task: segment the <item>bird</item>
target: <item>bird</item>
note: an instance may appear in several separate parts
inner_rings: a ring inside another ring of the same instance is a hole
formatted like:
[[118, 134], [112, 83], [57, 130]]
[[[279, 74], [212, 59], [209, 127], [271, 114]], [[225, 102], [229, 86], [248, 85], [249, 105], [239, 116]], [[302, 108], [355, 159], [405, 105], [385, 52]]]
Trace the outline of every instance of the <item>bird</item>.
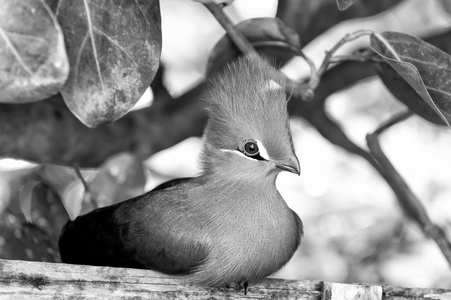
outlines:
[[300, 175], [300, 165], [294, 149], [287, 109], [287, 95], [283, 86], [283, 75], [279, 75], [265, 60], [257, 55], [247, 55], [231, 62], [209, 79], [203, 99], [208, 117], [202, 139], [203, 144], [199, 160], [199, 173], [197, 177], [180, 178], [167, 182], [144, 194], [117, 204], [96, 209], [67, 223], [60, 234], [59, 245], [61, 259], [64, 263], [104, 266], [151, 269], [162, 273], [176, 275], [186, 283], [210, 287], [243, 286], [246, 294], [248, 284], [258, 282], [279, 270], [288, 262], [299, 246], [303, 235], [303, 223], [296, 213], [290, 209], [276, 187], [276, 178], [280, 172], [285, 171]]

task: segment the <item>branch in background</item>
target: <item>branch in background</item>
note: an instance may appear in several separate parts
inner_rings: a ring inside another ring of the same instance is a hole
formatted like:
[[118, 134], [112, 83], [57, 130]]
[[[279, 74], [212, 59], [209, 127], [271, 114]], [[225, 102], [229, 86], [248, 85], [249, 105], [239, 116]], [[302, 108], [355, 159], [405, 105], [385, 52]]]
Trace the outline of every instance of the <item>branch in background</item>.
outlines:
[[338, 11], [336, 1], [329, 0], [325, 1], [311, 1], [289, 0], [279, 1], [276, 16], [285, 22], [287, 26], [295, 30], [299, 35], [303, 45], [306, 45], [321, 34], [330, 28], [343, 21], [356, 18], [362, 18], [372, 16], [383, 12], [404, 1], [402, 0], [360, 0], [345, 11]]
[[[133, 112], [113, 123], [93, 129], [86, 128], [68, 111], [59, 95], [43, 102], [18, 105], [0, 104], [0, 156], [20, 158], [37, 162], [70, 165], [77, 164], [81, 167], [97, 167], [110, 156], [122, 151], [131, 151], [143, 158], [173, 145], [191, 136], [200, 136], [207, 118], [198, 108], [198, 100], [203, 86], [196, 87], [177, 99], [172, 99], [164, 87], [160, 76], [156, 78], [152, 84], [155, 102], [152, 107]], [[375, 73], [369, 63], [343, 63], [324, 74], [321, 84], [316, 91], [315, 100], [311, 103], [293, 100], [289, 102], [290, 114], [303, 117], [310, 121], [324, 137], [337, 145], [346, 144], [348, 150], [356, 149], [342, 137], [335, 132], [343, 132], [335, 122], [330, 123], [326, 114], [309, 114], [317, 107], [321, 107], [329, 95]], [[302, 34], [307, 31], [312, 35], [317, 35], [336, 22], [335, 17], [355, 16], [360, 17], [377, 13], [386, 9], [399, 1], [370, 1], [362, 0], [343, 13], [337, 11], [335, 1], [331, 1], [331, 8], [336, 16], [320, 22], [310, 22], [305, 18], [291, 18], [293, 13], [305, 11], [313, 17], [321, 12], [310, 11], [306, 9], [297, 9], [297, 5], [304, 1], [287, 1], [280, 2], [278, 16], [300, 33], [304, 44], [310, 41]], [[308, 30], [298, 29], [296, 24], [304, 24]], [[298, 22], [293, 25], [290, 20]]]
[[345, 62], [338, 65], [324, 73], [318, 86], [315, 91], [315, 95], [312, 102], [306, 103], [299, 98], [300, 97], [293, 96], [288, 105], [291, 113], [305, 118], [308, 120], [312, 111], [323, 107], [327, 98], [334, 93], [349, 87], [361, 80], [376, 75], [376, 72], [371, 62], [360, 62], [348, 61], [350, 62]]
[[97, 167], [109, 157], [114, 154], [124, 151], [129, 151], [144, 159], [157, 152], [167, 148], [191, 136], [201, 135], [206, 118], [199, 106], [199, 99], [204, 85], [199, 85], [177, 99], [172, 99], [163, 89], [155, 94], [158, 100], [151, 107], [132, 112], [115, 122], [92, 129], [86, 127], [78, 121], [66, 107], [60, 95], [55, 96], [45, 101], [20, 105], [10, 104], [0, 104], [0, 156], [19, 158], [41, 163], [49, 163], [67, 165], [77, 165], [81, 167]]
[[244, 54], [256, 54], [256, 51], [252, 45], [242, 33], [235, 28], [235, 26], [228, 17], [223, 11], [221, 6], [217, 4], [213, 3], [204, 4], [204, 5], [216, 19], [218, 22], [224, 29], [240, 51]]
[[[340, 47], [349, 42], [359, 38], [363, 36], [371, 35], [374, 31], [366, 30], [361, 30], [350, 33], [347, 34], [336, 43], [330, 50], [326, 51], [326, 54], [324, 59], [322, 63], [317, 72], [318, 77], [321, 78], [322, 76], [328, 68], [335, 53]], [[316, 89], [316, 85], [312, 88]]]
[[97, 203], [98, 203], [97, 199], [95, 199], [90, 187], [87, 183], [82, 174], [78, 166], [74, 166], [73, 168], [78, 178], [81, 182], [84, 188], [84, 194], [87, 195], [89, 203], [94, 209], [97, 209], [98, 207]]
[[[152, 84], [155, 99], [153, 106], [132, 112], [113, 123], [90, 129], [81, 124], [69, 111], [59, 95], [44, 101], [19, 105], [0, 104], [0, 156], [19, 158], [42, 163], [51, 163], [71, 166], [77, 164], [82, 168], [98, 166], [112, 155], [124, 151], [130, 151], [142, 158], [146, 158], [158, 151], [168, 148], [189, 137], [201, 135], [206, 121], [206, 117], [200, 107], [199, 99], [204, 85], [200, 84], [178, 98], [173, 99], [157, 78]], [[350, 62], [341, 64], [325, 73], [315, 95], [314, 101], [306, 103], [295, 97], [288, 103], [291, 115], [305, 118], [311, 122], [327, 140], [331, 140], [334, 144], [341, 145], [342, 141], [327, 120], [313, 113], [317, 106], [321, 106], [328, 96], [364, 78], [374, 75], [375, 72], [369, 63]]]
[[368, 142], [371, 152], [369, 153], [351, 141], [343, 131], [338, 123], [334, 121], [327, 115], [324, 105], [327, 97], [336, 91], [341, 90], [361, 79], [375, 74], [374, 70], [369, 64], [369, 62], [360, 63], [356, 62], [347, 62], [327, 71], [324, 75], [321, 82], [316, 91], [314, 100], [311, 102], [306, 102], [299, 99], [294, 99], [289, 102], [289, 108], [293, 115], [297, 115], [301, 116], [311, 123], [318, 131], [322, 135], [330, 142], [346, 150], [351, 153], [358, 155], [367, 161], [376, 169], [389, 185], [392, 189], [397, 197], [401, 207], [406, 213], [409, 216], [419, 224], [425, 235], [433, 238], [451, 266], [451, 245], [447, 239], [446, 235], [442, 228], [432, 223], [421, 203], [394, 168], [388, 159], [381, 150], [376, 136], [381, 133], [386, 129], [396, 123], [403, 120], [411, 115], [410, 112], [401, 115], [397, 118], [384, 124], [372, 135], [368, 136]]
[[378, 138], [385, 130], [411, 116], [413, 113], [409, 112], [397, 115], [387, 122], [383, 124], [373, 133], [367, 136], [367, 141], [371, 154], [376, 160], [379, 166], [377, 169], [381, 174], [393, 190], [397, 197], [404, 212], [418, 224], [426, 235], [432, 238], [437, 244], [451, 267], [451, 244], [447, 239], [446, 235], [443, 229], [433, 223], [430, 219], [420, 200], [418, 199], [381, 149]]
[[405, 111], [395, 115], [387, 121], [381, 124], [371, 135], [377, 136], [381, 134], [392, 126], [397, 124], [409, 118], [415, 114], [410, 111], [411, 110], [407, 110]]
[[[224, 28], [230, 38], [234, 43], [239, 50], [245, 55], [250, 54], [254, 54], [258, 55], [257, 52], [253, 46], [241, 32], [235, 28], [235, 26], [224, 12], [221, 6], [217, 4], [213, 3], [203, 4], [211, 13], [216, 19], [220, 25]], [[287, 77], [283, 73], [284, 82], [277, 82], [281, 85], [286, 87], [287, 93], [299, 96], [305, 100], [310, 100], [313, 96], [313, 92], [309, 84], [294, 81]], [[314, 66], [310, 60], [298, 49], [299, 55], [303, 57], [309, 64], [311, 68]], [[275, 72], [280, 73], [280, 71], [272, 67], [271, 67]], [[279, 79], [279, 76], [274, 77]], [[314, 78], [317, 79], [316, 75]]]

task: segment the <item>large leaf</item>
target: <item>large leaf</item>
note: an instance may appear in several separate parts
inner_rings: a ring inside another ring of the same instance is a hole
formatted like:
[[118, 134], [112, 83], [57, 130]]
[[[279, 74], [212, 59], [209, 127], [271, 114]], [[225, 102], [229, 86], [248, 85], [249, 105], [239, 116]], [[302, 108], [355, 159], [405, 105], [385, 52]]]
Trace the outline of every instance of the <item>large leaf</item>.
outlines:
[[0, 0], [0, 102], [13, 103], [19, 103], [36, 101], [44, 99], [56, 93], [66, 80], [69, 72], [69, 66], [61, 30], [52, 12], [45, 2], [34, 0], [22, 0], [18, 1]]
[[[400, 77], [412, 87], [421, 98], [420, 103], [418, 103], [419, 98], [402, 97], [403, 93], [399, 91], [392, 92], [399, 97], [397, 98], [412, 110], [422, 116], [421, 109], [424, 105], [421, 101], [425, 101], [436, 114], [449, 126], [451, 122], [451, 56], [445, 52], [426, 42], [418, 38], [406, 34], [395, 32], [384, 32], [380, 34], [373, 34], [371, 37], [371, 48], [388, 64], [395, 70]], [[390, 84], [386, 86], [390, 89], [402, 88], [402, 86]], [[383, 82], [390, 82], [389, 78], [385, 78]], [[387, 73], [381, 72], [382, 78]], [[393, 77], [393, 74], [387, 74]]]
[[442, 119], [427, 102], [423, 100], [419, 94], [389, 65], [385, 63], [376, 63], [375, 67], [378, 74], [384, 84], [394, 97], [406, 105], [411, 111], [427, 120], [428, 121], [438, 125], [447, 125]]
[[[255, 48], [259, 53], [277, 60], [277, 64], [282, 65], [300, 51], [300, 42], [299, 37], [296, 32], [287, 27], [280, 19], [274, 18], [256, 18], [241, 22], [235, 26], [237, 30], [241, 32]], [[214, 72], [241, 54], [241, 53], [227, 34], [220, 39], [214, 47], [208, 61], [207, 68], [207, 74]]]
[[66, 103], [72, 112], [86, 125], [92, 127], [118, 119], [128, 112], [139, 99], [151, 82], [158, 68], [161, 49], [161, 25], [159, 5], [159, 0], [138, 0], [134, 1], [120, 0], [78, 1], [60, 0], [47, 0], [54, 11], [63, 30], [66, 46], [71, 68], [69, 77], [61, 92]]

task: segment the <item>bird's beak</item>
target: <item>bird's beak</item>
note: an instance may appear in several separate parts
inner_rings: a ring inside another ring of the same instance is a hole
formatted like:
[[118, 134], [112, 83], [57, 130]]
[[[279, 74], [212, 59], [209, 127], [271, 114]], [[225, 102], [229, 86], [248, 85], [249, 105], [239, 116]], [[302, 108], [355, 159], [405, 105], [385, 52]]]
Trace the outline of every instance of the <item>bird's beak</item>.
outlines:
[[300, 175], [300, 166], [299, 161], [296, 155], [293, 154], [287, 161], [283, 162], [276, 162], [275, 165], [279, 169]]

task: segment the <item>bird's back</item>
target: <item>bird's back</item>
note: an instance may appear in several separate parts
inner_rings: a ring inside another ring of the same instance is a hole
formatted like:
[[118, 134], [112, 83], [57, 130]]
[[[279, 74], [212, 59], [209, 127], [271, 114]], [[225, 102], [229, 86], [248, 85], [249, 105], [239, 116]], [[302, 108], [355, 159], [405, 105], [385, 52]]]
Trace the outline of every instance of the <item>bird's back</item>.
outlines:
[[[188, 219], [177, 226], [173, 226], [181, 222], [174, 222], [174, 217], [179, 214], [184, 215], [189, 200], [186, 191], [193, 187], [192, 179], [184, 178], [167, 182], [148, 193], [115, 205], [98, 209], [67, 223], [63, 229], [59, 241], [59, 248], [62, 260], [67, 263], [152, 269], [171, 274], [187, 274], [204, 259], [206, 254], [201, 243], [196, 242], [196, 237], [186, 232], [180, 236], [180, 228], [184, 226], [191, 226]], [[171, 210], [166, 209], [171, 206]]]

